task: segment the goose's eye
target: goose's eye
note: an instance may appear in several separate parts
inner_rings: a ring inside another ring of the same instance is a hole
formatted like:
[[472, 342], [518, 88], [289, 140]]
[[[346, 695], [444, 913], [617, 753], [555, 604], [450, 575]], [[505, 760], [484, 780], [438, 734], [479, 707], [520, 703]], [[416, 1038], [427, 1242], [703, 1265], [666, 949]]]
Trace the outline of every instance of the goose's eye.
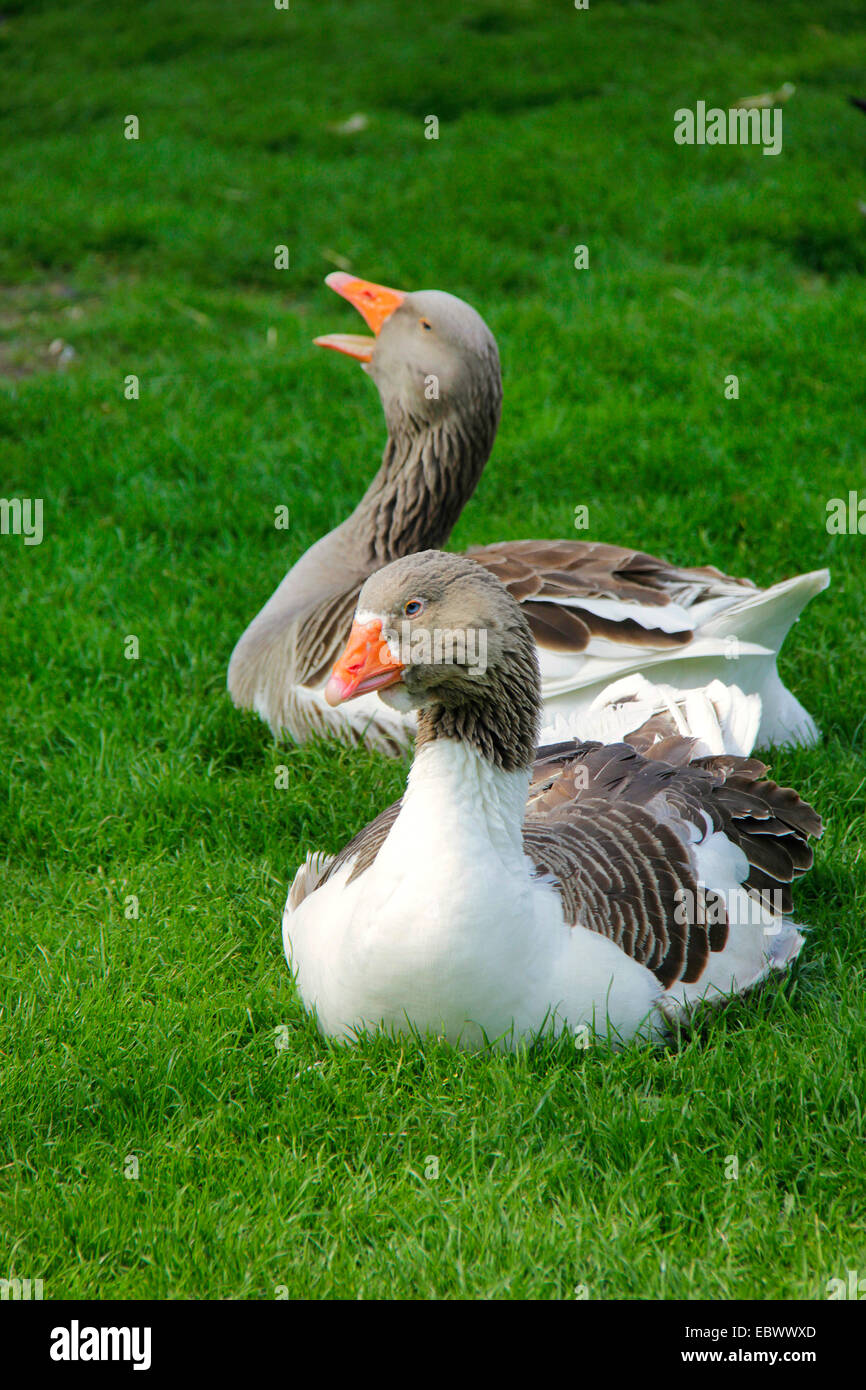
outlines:
[[415, 598], [406, 601], [403, 608], [404, 616], [411, 618], [419, 615], [423, 610], [425, 605], [423, 599]]
[[419, 322], [422, 328], [426, 331], [432, 331], [432, 324], [425, 318], [421, 318]]

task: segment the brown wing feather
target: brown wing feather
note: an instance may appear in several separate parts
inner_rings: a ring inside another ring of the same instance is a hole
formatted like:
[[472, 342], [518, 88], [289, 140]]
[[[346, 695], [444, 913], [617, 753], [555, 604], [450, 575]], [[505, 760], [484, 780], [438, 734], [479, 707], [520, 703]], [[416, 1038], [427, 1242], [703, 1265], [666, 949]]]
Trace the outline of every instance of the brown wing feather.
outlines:
[[366, 870], [375, 860], [380, 849], [398, 816], [402, 802], [402, 798], [389, 806], [370, 822], [346, 845], [332, 859], [316, 885], [318, 887], [325, 882], [344, 864], [355, 856], [357, 858], [347, 882], [351, 882]]
[[524, 601], [520, 607], [528, 622], [534, 639], [538, 645], [564, 652], [582, 652], [590, 642], [591, 632], [589, 624], [576, 610], [548, 603], [537, 603], [533, 601]]
[[655, 649], [680, 647], [691, 641], [692, 631], [669, 633], [647, 628], [631, 620], [612, 621], [582, 609], [556, 603], [567, 596], [570, 600], [608, 598], [662, 609], [675, 600], [687, 607], [695, 602], [717, 594], [755, 591], [750, 581], [730, 578], [714, 567], [681, 568], [639, 551], [599, 543], [525, 540], [472, 548], [465, 553], [496, 575], [522, 607], [538, 644], [558, 651], [584, 651], [592, 635]]
[[[667, 738], [671, 761], [661, 760], [659, 743], [644, 756], [628, 745], [562, 744], [540, 751], [531, 782], [525, 833], [527, 849], [540, 872], [554, 874], [568, 920], [602, 932], [655, 973], [663, 985], [700, 978], [709, 951], [722, 950], [728, 934], [721, 900], [706, 901], [706, 912], [696, 912], [697, 922], [679, 925], [673, 909], [680, 888], [700, 903], [700, 893], [685, 844], [675, 828], [677, 819], [692, 824], [702, 839], [706, 833], [706, 818], [744, 851], [750, 867], [745, 886], [773, 912], [792, 910], [791, 883], [812, 865], [813, 855], [807, 839], [821, 834], [821, 818], [793, 791], [764, 778], [766, 767], [756, 760], [726, 755], [688, 761], [692, 740]], [[614, 833], [619, 854], [641, 865], [637, 891], [624, 898], [610, 885], [609, 836]], [[598, 856], [585, 854], [585, 845], [594, 844]]]

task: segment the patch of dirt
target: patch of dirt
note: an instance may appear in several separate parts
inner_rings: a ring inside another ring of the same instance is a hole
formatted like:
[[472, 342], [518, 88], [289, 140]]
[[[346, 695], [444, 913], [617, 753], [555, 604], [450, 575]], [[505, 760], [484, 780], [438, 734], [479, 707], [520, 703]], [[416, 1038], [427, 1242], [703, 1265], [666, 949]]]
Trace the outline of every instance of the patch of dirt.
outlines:
[[95, 297], [82, 295], [71, 282], [55, 278], [47, 281], [15, 285], [0, 285], [0, 378], [19, 379], [41, 372], [66, 371], [76, 364], [79, 355], [75, 344], [76, 328], [96, 302]]

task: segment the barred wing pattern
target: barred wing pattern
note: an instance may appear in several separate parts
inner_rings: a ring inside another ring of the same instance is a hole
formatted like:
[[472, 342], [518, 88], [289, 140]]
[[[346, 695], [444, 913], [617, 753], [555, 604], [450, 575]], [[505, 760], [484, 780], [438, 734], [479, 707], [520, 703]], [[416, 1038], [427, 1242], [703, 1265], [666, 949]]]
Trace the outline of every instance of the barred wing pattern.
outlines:
[[610, 600], [659, 612], [674, 604], [685, 610], [706, 599], [746, 596], [757, 591], [750, 581], [730, 578], [714, 567], [680, 568], [642, 552], [600, 543], [526, 540], [471, 548], [465, 553], [497, 576], [522, 608], [538, 645], [563, 653], [584, 651], [593, 637], [654, 650], [678, 649], [691, 642], [694, 629], [686, 624], [676, 631], [644, 624], [624, 611], [614, 616], [581, 605], [581, 600]]
[[[765, 779], [766, 765], [754, 759], [720, 755], [689, 761], [694, 741], [672, 737], [645, 748], [644, 754], [627, 745], [567, 744], [541, 750], [533, 770], [524, 835], [527, 850], [540, 872], [552, 877], [559, 889], [567, 921], [601, 932], [653, 972], [665, 989], [700, 979], [712, 952], [722, 951], [729, 935], [724, 903], [699, 885], [690, 848], [718, 830], [743, 852], [750, 868], [744, 885], [771, 912], [792, 910], [791, 883], [812, 865], [813, 854], [807, 838], [821, 834], [821, 818], [792, 790]], [[686, 900], [699, 908], [689, 915], [675, 909]]]

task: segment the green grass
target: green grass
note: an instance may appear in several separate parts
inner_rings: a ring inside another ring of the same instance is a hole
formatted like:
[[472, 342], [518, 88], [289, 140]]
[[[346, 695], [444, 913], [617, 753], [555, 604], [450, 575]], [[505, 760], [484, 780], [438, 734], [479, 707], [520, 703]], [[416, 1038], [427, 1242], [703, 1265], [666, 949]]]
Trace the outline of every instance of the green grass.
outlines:
[[[863, 659], [864, 540], [825, 532], [826, 500], [865, 487], [862, 438], [866, 119], [845, 100], [862, 89], [866, 44], [855, 1], [648, 4], [467, 0], [455, 7], [294, 0], [290, 12], [213, 0], [128, 5], [3, 2], [0, 40], [0, 493], [45, 499], [44, 543], [0, 536], [3, 703], [0, 1276], [43, 1278], [46, 1297], [364, 1296], [589, 1297], [824, 1297], [826, 1280], [866, 1266]], [[448, 288], [477, 304], [501, 342], [506, 394], [501, 438], [452, 544], [571, 533], [575, 505], [590, 505], [590, 535], [768, 581], [829, 563], [834, 587], [814, 602], [786, 645], [782, 673], [826, 731], [818, 751], [774, 755], [774, 775], [799, 787], [828, 821], [814, 870], [796, 892], [800, 916], [814, 926], [794, 977], [709, 1019], [677, 1047], [614, 1056], [549, 1044], [519, 1058], [459, 1056], [440, 1046], [371, 1039], [354, 1051], [331, 1050], [305, 1019], [283, 961], [278, 927], [288, 879], [308, 848], [335, 848], [399, 791], [406, 767], [333, 746], [276, 747], [260, 722], [229, 707], [223, 680], [232, 643], [295, 557], [350, 509], [375, 467], [384, 434], [373, 388], [353, 364], [309, 347], [314, 334], [357, 326], [321, 279], [338, 263], [391, 285]], [[720, 106], [787, 81], [798, 86], [784, 113], [784, 153], [674, 146], [673, 110], [701, 99]], [[75, 350], [63, 371], [47, 346], [58, 337]], [[360, 111], [369, 124], [351, 136], [333, 128]], [[291, 507], [289, 536], [273, 528], [275, 505]], [[590, 271], [572, 269], [575, 244], [590, 245]], [[291, 270], [273, 270], [275, 244], [290, 245]], [[128, 113], [140, 116], [140, 141], [121, 138]], [[740, 400], [724, 400], [724, 376], [740, 376]], [[422, 138], [426, 114], [441, 119], [439, 141]], [[140, 400], [123, 399], [127, 374], [140, 376]], [[124, 659], [126, 635], [139, 636], [140, 660]], [[273, 786], [279, 763], [291, 769], [288, 791]]]

